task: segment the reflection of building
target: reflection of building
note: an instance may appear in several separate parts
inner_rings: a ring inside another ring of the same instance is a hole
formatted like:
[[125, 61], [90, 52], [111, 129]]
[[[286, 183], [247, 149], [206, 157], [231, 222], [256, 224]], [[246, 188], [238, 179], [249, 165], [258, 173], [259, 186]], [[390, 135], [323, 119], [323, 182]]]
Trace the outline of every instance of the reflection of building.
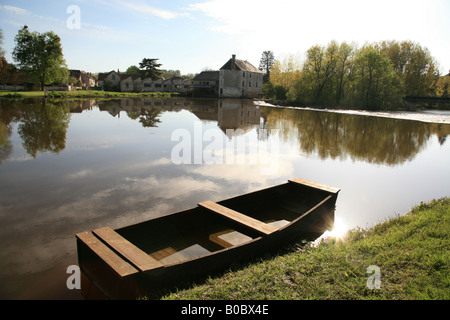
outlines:
[[225, 133], [229, 130], [234, 130], [235, 133], [240, 131], [235, 131], [239, 129], [242, 134], [260, 125], [260, 109], [250, 100], [223, 99], [218, 102], [218, 125]]
[[101, 111], [105, 111], [109, 113], [114, 117], [120, 117], [120, 112], [138, 112], [155, 110], [162, 111], [179, 111], [185, 109], [189, 109], [189, 104], [186, 102], [189, 100], [174, 98], [150, 98], [146, 99], [126, 98], [127, 99], [111, 100], [98, 100], [98, 106]]
[[94, 106], [95, 104], [96, 106], [96, 100], [68, 100], [64, 103], [66, 103], [66, 107], [68, 107], [71, 113], [81, 113], [86, 110], [92, 110]]
[[212, 121], [217, 121], [218, 117], [218, 113], [217, 100], [215, 99], [192, 99], [191, 102], [190, 108], [191, 112], [201, 120]]
[[120, 117], [120, 112], [141, 112], [144, 110], [173, 111], [188, 110], [195, 115], [198, 119], [206, 121], [217, 121], [217, 125], [225, 134], [227, 130], [232, 130], [237, 134], [247, 132], [252, 129], [260, 127], [261, 115], [260, 109], [256, 106], [252, 100], [244, 99], [195, 99], [173, 98], [155, 98], [141, 99], [130, 98], [125, 99], [106, 101], [101, 100], [97, 102], [101, 111], [105, 111], [116, 117]]

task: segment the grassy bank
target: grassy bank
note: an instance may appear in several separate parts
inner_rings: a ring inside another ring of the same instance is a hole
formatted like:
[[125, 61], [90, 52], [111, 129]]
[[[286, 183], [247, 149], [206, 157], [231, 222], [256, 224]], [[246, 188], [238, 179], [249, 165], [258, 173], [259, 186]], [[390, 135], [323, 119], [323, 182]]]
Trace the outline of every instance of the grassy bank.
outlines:
[[[165, 296], [163, 299], [219, 300], [224, 299], [238, 300], [245, 299], [254, 300], [269, 299], [273, 300], [312, 299], [347, 299], [396, 299], [445, 300], [450, 299], [450, 275], [449, 271], [450, 249], [450, 197], [422, 204], [412, 210], [409, 214], [394, 218], [368, 229], [357, 229], [349, 231], [343, 240], [330, 239], [323, 241], [317, 246], [310, 245], [294, 247], [288, 252], [252, 264], [245, 268], [226, 273], [220, 277], [207, 280], [206, 283]], [[367, 287], [367, 281], [373, 274], [366, 273], [369, 266], [378, 266], [380, 271], [380, 288], [376, 289]]]
[[68, 98], [115, 98], [138, 97], [170, 97], [177, 94], [176, 93], [160, 92], [144, 92], [140, 93], [128, 92], [111, 92], [105, 91], [83, 90], [77, 91], [46, 91], [48, 92], [40, 91], [21, 91], [17, 92], [7, 91], [0, 91], [0, 97], [7, 98], [15, 99], [28, 98], [40, 98], [44, 97], [61, 99]]

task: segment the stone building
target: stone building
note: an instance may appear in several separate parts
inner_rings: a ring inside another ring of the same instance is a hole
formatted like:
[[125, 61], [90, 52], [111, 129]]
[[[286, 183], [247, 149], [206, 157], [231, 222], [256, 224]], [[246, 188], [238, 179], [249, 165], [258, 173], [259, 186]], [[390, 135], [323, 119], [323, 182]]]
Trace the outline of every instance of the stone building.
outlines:
[[[70, 74], [69, 75], [70, 78], [72, 78], [76, 79], [79, 83], [78, 87], [83, 89], [87, 89], [93, 87], [95, 87], [97, 83], [97, 80], [93, 77], [91, 73], [87, 73], [83, 72], [80, 70], [69, 70]], [[74, 84], [68, 83], [71, 85], [76, 85]]]
[[245, 60], [240, 60], [236, 59], [236, 55], [232, 55], [232, 58], [224, 65], [222, 67], [219, 72], [219, 97], [228, 98], [256, 98], [261, 97], [262, 93], [263, 77], [264, 73]]
[[213, 97], [217, 97], [219, 92], [219, 71], [203, 71], [194, 78], [192, 85], [194, 96]]

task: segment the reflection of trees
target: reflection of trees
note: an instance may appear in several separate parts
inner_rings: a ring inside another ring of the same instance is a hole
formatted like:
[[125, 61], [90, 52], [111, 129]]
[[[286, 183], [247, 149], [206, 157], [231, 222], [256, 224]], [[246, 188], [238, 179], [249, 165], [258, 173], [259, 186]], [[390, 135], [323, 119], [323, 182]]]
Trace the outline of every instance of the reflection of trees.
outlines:
[[161, 111], [153, 108], [141, 108], [140, 111], [136, 110], [128, 110], [126, 111], [127, 115], [130, 119], [135, 120], [139, 119], [139, 121], [142, 125], [144, 127], [157, 127], [158, 123], [162, 122], [161, 121], [158, 117], [161, 115]]
[[9, 137], [11, 134], [11, 130], [9, 126], [0, 119], [0, 164], [9, 157], [12, 151], [12, 146]]
[[37, 152], [51, 151], [57, 153], [61, 151], [65, 148], [66, 134], [70, 119], [70, 114], [69, 109], [42, 101], [23, 109], [21, 113], [22, 122], [18, 128], [18, 132], [23, 141], [23, 145], [27, 152], [34, 157], [36, 157]]
[[343, 158], [348, 156], [354, 159], [375, 163], [394, 165], [413, 159], [420, 151], [433, 134], [439, 134], [450, 133], [450, 126], [412, 121], [326, 112], [286, 109], [263, 109], [266, 115], [269, 128], [280, 128], [281, 139], [298, 144], [301, 152], [309, 154], [316, 153], [321, 159], [332, 158]]
[[139, 118], [139, 122], [144, 126], [142, 127], [157, 127], [157, 124], [161, 122], [159, 118], [157, 117], [159, 117], [161, 113], [159, 110], [155, 109], [148, 109], [142, 108], [141, 111]]
[[0, 102], [0, 164], [5, 160], [7, 160], [12, 152], [13, 147], [9, 138], [11, 136], [12, 132], [11, 124], [17, 116], [18, 112], [14, 105], [8, 102], [8, 100], [4, 100]]

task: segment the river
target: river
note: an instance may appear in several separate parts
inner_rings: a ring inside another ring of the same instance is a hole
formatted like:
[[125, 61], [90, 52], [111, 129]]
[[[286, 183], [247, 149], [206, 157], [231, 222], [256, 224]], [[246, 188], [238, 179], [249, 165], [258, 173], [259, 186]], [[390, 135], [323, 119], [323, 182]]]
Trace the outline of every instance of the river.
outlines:
[[283, 183], [292, 178], [302, 178], [341, 188], [336, 208], [336, 225], [343, 229], [366, 227], [404, 213], [421, 202], [450, 195], [450, 112], [439, 111], [401, 115], [394, 113], [373, 114], [358, 112], [286, 108], [279, 108], [248, 100], [228, 100], [167, 98], [151, 99], [91, 100], [54, 102], [38, 99], [0, 101], [0, 299], [82, 299], [80, 290], [67, 288], [68, 266], [77, 265], [75, 233], [106, 226], [117, 228], [195, 206], [200, 202], [208, 200], [217, 201], [247, 192]]

